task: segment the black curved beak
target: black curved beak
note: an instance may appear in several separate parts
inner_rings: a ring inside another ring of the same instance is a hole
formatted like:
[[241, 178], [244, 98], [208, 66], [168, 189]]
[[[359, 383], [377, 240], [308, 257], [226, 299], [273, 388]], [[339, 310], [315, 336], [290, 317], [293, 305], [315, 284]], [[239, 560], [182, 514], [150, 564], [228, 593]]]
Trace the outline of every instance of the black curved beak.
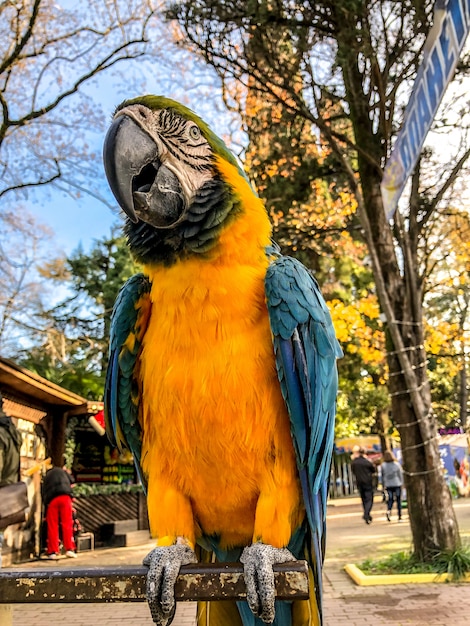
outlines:
[[106, 135], [103, 150], [103, 157], [105, 172], [111, 189], [118, 203], [130, 219], [136, 224], [139, 220], [134, 207], [133, 185], [135, 178], [142, 172], [143, 168], [151, 163], [158, 161], [158, 149], [156, 144], [149, 135], [142, 130], [130, 117], [123, 115], [116, 118], [112, 123]]
[[105, 138], [103, 153], [105, 171], [111, 189], [119, 204], [132, 222], [137, 223], [140, 219], [158, 229], [173, 229], [185, 216], [186, 204], [183, 189], [175, 172], [166, 164], [161, 162], [158, 145], [154, 139], [148, 134], [129, 116], [122, 114], [114, 120]]

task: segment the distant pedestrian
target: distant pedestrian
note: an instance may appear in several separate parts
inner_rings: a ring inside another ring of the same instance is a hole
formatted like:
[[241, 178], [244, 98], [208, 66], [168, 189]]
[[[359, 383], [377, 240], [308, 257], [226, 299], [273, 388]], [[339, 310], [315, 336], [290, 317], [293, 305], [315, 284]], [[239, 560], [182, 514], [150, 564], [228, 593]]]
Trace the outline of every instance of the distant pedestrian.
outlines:
[[[11, 417], [7, 416], [3, 410], [3, 398], [0, 393], [0, 487], [16, 483], [20, 478], [20, 451], [22, 443], [22, 438], [21, 434], [13, 423]], [[0, 528], [0, 568], [2, 561], [1, 557], [4, 537], [4, 528]]]
[[387, 493], [387, 510], [386, 515], [389, 522], [391, 521], [391, 513], [394, 501], [396, 502], [398, 517], [398, 521], [402, 521], [402, 509], [401, 496], [403, 481], [403, 474], [401, 466], [390, 451], [386, 450], [383, 455], [382, 472], [382, 480], [383, 486]]
[[44, 478], [42, 491], [44, 504], [46, 508], [46, 513], [45, 517], [47, 528], [47, 554], [49, 559], [54, 560], [59, 559], [59, 526], [66, 557], [75, 558], [76, 556], [73, 525], [72, 494], [73, 477], [65, 469], [55, 466], [47, 471]]
[[374, 465], [366, 456], [364, 448], [354, 445], [352, 457], [351, 468], [356, 480], [357, 487], [361, 497], [363, 509], [363, 518], [368, 525], [372, 522], [371, 512], [373, 505], [373, 497], [374, 491], [376, 470]]

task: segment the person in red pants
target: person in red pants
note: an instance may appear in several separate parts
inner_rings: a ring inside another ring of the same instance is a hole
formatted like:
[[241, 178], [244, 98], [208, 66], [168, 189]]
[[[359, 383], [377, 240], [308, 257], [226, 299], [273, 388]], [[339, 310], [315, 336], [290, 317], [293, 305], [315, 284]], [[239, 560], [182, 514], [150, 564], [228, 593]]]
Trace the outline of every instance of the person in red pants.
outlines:
[[59, 558], [59, 532], [62, 539], [66, 557], [73, 558], [77, 557], [73, 533], [72, 494], [72, 490], [73, 478], [66, 470], [60, 467], [55, 466], [46, 472], [43, 483], [42, 495], [44, 504], [46, 508], [47, 540], [47, 554], [49, 559], [55, 560]]

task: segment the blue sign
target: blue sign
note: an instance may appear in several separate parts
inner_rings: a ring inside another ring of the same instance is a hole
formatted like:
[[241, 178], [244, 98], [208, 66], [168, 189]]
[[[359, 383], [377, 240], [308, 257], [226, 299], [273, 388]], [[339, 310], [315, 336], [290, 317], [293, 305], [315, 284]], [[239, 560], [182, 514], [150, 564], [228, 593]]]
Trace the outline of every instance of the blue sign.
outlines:
[[470, 0], [436, 0], [434, 22], [425, 44], [423, 60], [418, 72], [410, 99], [405, 112], [404, 121], [390, 158], [385, 167], [381, 188], [384, 208], [388, 220], [392, 218], [407, 180], [416, 164], [424, 142], [448, 84], [452, 78], [470, 28]]

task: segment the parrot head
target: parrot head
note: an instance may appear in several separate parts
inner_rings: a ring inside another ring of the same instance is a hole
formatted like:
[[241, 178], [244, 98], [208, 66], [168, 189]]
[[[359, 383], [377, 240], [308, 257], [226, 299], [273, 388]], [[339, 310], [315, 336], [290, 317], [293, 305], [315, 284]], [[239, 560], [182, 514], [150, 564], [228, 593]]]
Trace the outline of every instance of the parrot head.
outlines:
[[245, 177], [234, 156], [201, 118], [180, 103], [161, 96], [143, 96], [123, 103], [117, 107], [112, 123], [105, 138], [103, 154], [106, 175], [112, 191], [118, 203], [127, 216], [125, 231], [132, 251], [137, 260], [145, 264], [155, 262], [171, 263], [186, 255], [205, 253], [215, 245], [220, 231], [224, 225], [240, 208], [220, 170], [220, 163], [228, 163], [239, 176]]

